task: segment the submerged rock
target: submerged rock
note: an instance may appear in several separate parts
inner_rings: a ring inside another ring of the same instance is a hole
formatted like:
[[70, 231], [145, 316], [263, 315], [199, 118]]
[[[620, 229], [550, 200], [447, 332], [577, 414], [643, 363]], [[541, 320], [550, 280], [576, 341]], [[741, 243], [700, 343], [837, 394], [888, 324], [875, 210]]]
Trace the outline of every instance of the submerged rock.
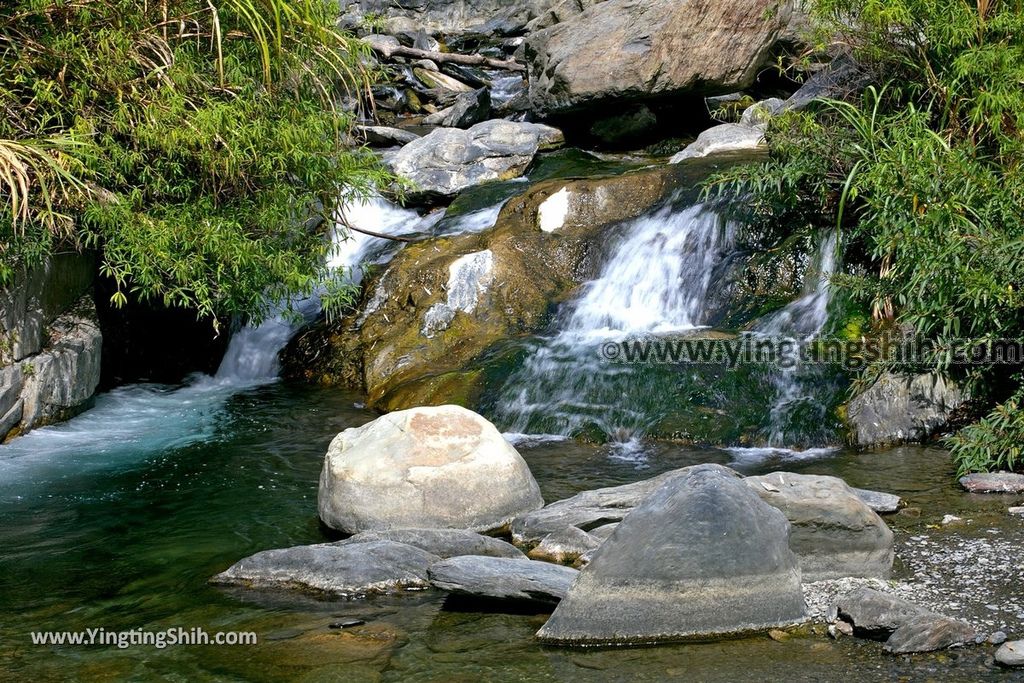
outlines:
[[440, 196], [449, 197], [468, 187], [487, 182], [515, 178], [525, 171], [539, 150], [552, 149], [563, 143], [562, 133], [555, 128], [539, 124], [498, 120], [490, 120], [473, 126], [466, 130], [447, 128], [438, 129], [423, 137], [408, 143], [390, 160], [391, 170], [413, 184], [412, 196]]
[[238, 585], [257, 589], [280, 588], [304, 590], [340, 596], [353, 597], [376, 593], [383, 593], [428, 586], [427, 568], [440, 557], [413, 546], [386, 540], [377, 540], [360, 543], [344, 544], [319, 544], [263, 551], [241, 560], [225, 571], [213, 577], [211, 583], [222, 585]]
[[842, 597], [838, 602], [839, 617], [853, 625], [855, 635], [885, 641], [885, 649], [895, 654], [932, 651], [973, 642], [977, 636], [975, 630], [965, 622], [938, 614], [901, 598], [863, 586]]
[[972, 493], [1024, 493], [1024, 474], [1008, 472], [992, 472], [990, 473], [971, 473], [960, 478], [959, 482], [964, 489]]
[[862, 489], [853, 488], [854, 493], [874, 511], [881, 514], [896, 513], [904, 503], [900, 497], [894, 494]]
[[751, 84], [789, 18], [790, 3], [777, 0], [707, 3], [699, 5], [673, 0], [606, 0], [529, 36], [525, 50], [530, 72], [530, 97], [536, 111], [544, 115], [569, 112], [585, 108], [605, 108], [611, 103], [687, 95], [711, 95], [739, 90]]
[[394, 528], [433, 527], [488, 531], [503, 528], [515, 517], [543, 505], [539, 488], [524, 460], [488, 421], [463, 407], [447, 406], [416, 408], [387, 414], [361, 427], [344, 430], [332, 442], [327, 452], [320, 480], [318, 500], [320, 518], [327, 526], [347, 533]]
[[849, 402], [847, 409], [847, 420], [856, 444], [863, 447], [883, 446], [925, 439], [944, 426], [954, 411], [962, 405], [964, 397], [957, 386], [939, 374], [929, 373], [910, 376], [885, 373], [872, 386]]
[[497, 538], [482, 535], [478, 533], [461, 529], [415, 528], [395, 529], [363, 531], [337, 544], [344, 545], [363, 543], [374, 540], [387, 540], [414, 546], [441, 558], [447, 558], [465, 555], [517, 558], [524, 559], [525, 555], [513, 545]]
[[745, 481], [765, 502], [781, 510], [789, 519], [791, 526], [789, 545], [799, 558], [803, 580], [809, 582], [846, 577], [867, 577], [888, 578], [891, 573], [894, 557], [893, 534], [882, 519], [843, 481], [835, 477], [778, 472], [767, 475], [749, 477]]
[[734, 471], [715, 465], [700, 465], [668, 480], [625, 518], [596, 553], [537, 636], [544, 642], [560, 644], [642, 644], [669, 640], [706, 639], [764, 630], [796, 623], [806, 618], [798, 563], [787, 542], [789, 525], [782, 513], [763, 502]]
[[434, 587], [461, 595], [490, 599], [550, 603], [556, 603], [564, 597], [579, 572], [571, 568], [543, 562], [521, 559], [469, 556], [460, 556], [436, 562], [429, 567], [430, 581]]
[[528, 553], [531, 559], [561, 564], [571, 564], [581, 556], [595, 549], [600, 546], [601, 540], [574, 526], [568, 526], [563, 529], [545, 536], [538, 545]]

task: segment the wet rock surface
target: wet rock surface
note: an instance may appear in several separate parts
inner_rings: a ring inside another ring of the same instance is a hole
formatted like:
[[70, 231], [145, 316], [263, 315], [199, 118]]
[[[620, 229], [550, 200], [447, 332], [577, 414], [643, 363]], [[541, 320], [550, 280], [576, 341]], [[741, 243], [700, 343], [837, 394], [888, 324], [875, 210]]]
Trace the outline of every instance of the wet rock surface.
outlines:
[[258, 589], [293, 589], [338, 596], [355, 597], [429, 586], [426, 569], [440, 557], [409, 545], [383, 540], [349, 544], [320, 544], [263, 551], [239, 561], [228, 569], [212, 578], [211, 583], [222, 585], [235, 585]]
[[559, 565], [525, 559], [516, 559], [472, 556], [460, 556], [434, 563], [429, 567], [429, 577], [433, 586], [459, 595], [485, 599], [536, 602], [552, 604], [562, 599], [579, 573], [577, 570]]
[[386, 540], [413, 546], [444, 559], [457, 556], [468, 555], [514, 558], [525, 558], [524, 554], [514, 546], [500, 539], [479, 534], [471, 531], [458, 529], [412, 528], [363, 531], [337, 544], [346, 545], [378, 540]]
[[477, 124], [465, 130], [453, 128], [440, 128], [407, 144], [389, 160], [392, 171], [412, 184], [411, 196], [433, 196], [450, 197], [471, 186], [487, 182], [515, 178], [524, 172], [540, 149], [552, 149], [562, 144], [564, 138], [559, 130], [546, 125], [498, 120], [492, 120]]
[[960, 478], [959, 482], [964, 489], [972, 493], [1024, 493], [1024, 474], [1005, 472], [995, 472], [993, 473], [972, 473]]
[[909, 376], [888, 373], [881, 376], [872, 386], [849, 402], [846, 416], [858, 446], [881, 446], [921, 440], [931, 435], [943, 426], [965, 398], [957, 386], [940, 375], [931, 373]]

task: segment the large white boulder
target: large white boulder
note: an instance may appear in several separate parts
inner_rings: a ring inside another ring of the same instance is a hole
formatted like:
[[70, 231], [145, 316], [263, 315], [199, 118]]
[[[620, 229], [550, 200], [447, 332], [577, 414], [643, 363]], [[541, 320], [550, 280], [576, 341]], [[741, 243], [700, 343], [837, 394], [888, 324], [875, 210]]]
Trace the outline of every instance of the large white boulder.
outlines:
[[330, 527], [347, 533], [393, 528], [458, 528], [483, 532], [505, 528], [515, 517], [544, 505], [538, 485], [524, 460], [490, 422], [470, 410], [452, 405], [423, 407], [389, 413], [363, 426], [346, 430], [333, 439], [326, 455], [320, 480], [318, 502], [320, 518]]

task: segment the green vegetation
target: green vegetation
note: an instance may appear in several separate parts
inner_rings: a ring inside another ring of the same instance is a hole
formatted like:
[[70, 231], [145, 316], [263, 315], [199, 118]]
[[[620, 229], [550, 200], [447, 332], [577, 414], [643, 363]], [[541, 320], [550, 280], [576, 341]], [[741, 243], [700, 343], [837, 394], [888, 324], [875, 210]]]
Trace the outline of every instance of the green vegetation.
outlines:
[[[815, 12], [821, 27], [821, 45], [844, 46], [873, 74], [876, 85], [852, 102], [829, 102], [810, 111], [790, 113], [773, 121], [768, 133], [770, 159], [762, 165], [732, 170], [717, 178], [719, 191], [747, 191], [752, 197], [750, 218], [760, 225], [783, 232], [839, 226], [848, 272], [834, 280], [872, 312], [874, 334], [913, 332], [941, 343], [954, 338], [982, 341], [1003, 338], [1024, 338], [1024, 53], [1024, 4], [1019, 0], [815, 0]], [[959, 433], [950, 443], [961, 472], [1021, 465], [1015, 455], [1024, 439], [1024, 422], [1017, 411], [1020, 380], [1005, 368], [957, 368], [975, 396], [995, 407], [989, 417]], [[938, 354], [933, 364], [942, 369], [946, 361]], [[885, 367], [875, 366], [866, 371], [869, 378]]]
[[341, 304], [347, 293], [323, 265], [328, 243], [324, 220], [342, 197], [364, 196], [391, 180], [369, 151], [350, 146], [347, 135], [353, 117], [341, 103], [358, 101], [369, 84], [360, 43], [334, 29], [336, 5], [325, 0], [78, 0], [13, 0], [0, 13], [0, 286], [57, 249], [96, 248], [102, 252], [101, 272], [116, 281], [115, 305], [132, 296], [195, 309], [199, 314], [261, 318], [272, 301], [327, 286], [327, 305]]

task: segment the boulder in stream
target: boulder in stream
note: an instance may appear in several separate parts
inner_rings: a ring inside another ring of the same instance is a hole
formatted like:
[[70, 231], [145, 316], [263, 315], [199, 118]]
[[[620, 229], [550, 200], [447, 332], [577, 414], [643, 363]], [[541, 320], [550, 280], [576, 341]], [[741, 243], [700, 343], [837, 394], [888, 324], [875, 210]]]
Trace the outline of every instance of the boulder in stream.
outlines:
[[561, 530], [552, 533], [544, 537], [538, 545], [529, 552], [529, 558], [559, 564], [571, 564], [581, 556], [600, 547], [601, 540], [574, 526], [567, 526]]
[[735, 472], [717, 465], [698, 465], [668, 480], [622, 520], [609, 539], [599, 548], [537, 636], [544, 642], [567, 645], [638, 644], [677, 640], [707, 640], [787, 626], [806, 619], [798, 562], [788, 545], [789, 524], [781, 512], [763, 502]]
[[579, 573], [577, 570], [559, 565], [525, 559], [518, 559], [472, 556], [460, 556], [436, 562], [429, 567], [429, 577], [433, 586], [459, 595], [485, 599], [536, 602], [553, 604], [562, 599]]
[[396, 528], [394, 529], [363, 531], [337, 543], [339, 545], [363, 543], [373, 540], [386, 540], [402, 543], [416, 547], [444, 559], [457, 556], [468, 555], [514, 558], [524, 559], [525, 555], [513, 545], [500, 539], [461, 529], [417, 528]]
[[1024, 667], [1024, 640], [1004, 642], [998, 649], [995, 654], [995, 661], [1004, 666], [1011, 667]]
[[905, 375], [885, 373], [872, 386], [849, 402], [846, 413], [853, 439], [858, 446], [873, 447], [923, 440], [944, 426], [953, 413], [963, 404], [965, 396], [953, 382], [936, 373]]
[[767, 503], [781, 510], [789, 519], [791, 526], [789, 544], [799, 558], [804, 582], [809, 582], [846, 577], [865, 577], [888, 578], [891, 573], [894, 557], [893, 534], [882, 519], [844, 482], [836, 477], [777, 472], [766, 475], [748, 477], [745, 482]]
[[405, 145], [389, 162], [393, 171], [413, 184], [412, 197], [451, 197], [467, 187], [487, 182], [515, 178], [524, 172], [538, 151], [559, 147], [563, 141], [562, 133], [557, 129], [541, 124], [495, 120], [476, 124], [465, 130], [453, 128], [441, 128]]
[[356, 597], [369, 594], [393, 592], [411, 588], [423, 588], [429, 586], [427, 568], [441, 558], [418, 548], [388, 540], [375, 540], [361, 543], [341, 544], [319, 544], [263, 551], [241, 560], [211, 579], [211, 583], [222, 585], [233, 585], [259, 589], [294, 589], [337, 596]]
[[964, 489], [972, 493], [1024, 493], [1024, 473], [1004, 472], [972, 473], [959, 478], [959, 482]]
[[524, 460], [491, 423], [475, 413], [459, 406], [424, 407], [388, 413], [365, 425], [343, 431], [329, 445], [320, 479], [318, 502], [320, 518], [329, 527], [346, 533], [397, 528], [433, 527], [490, 531], [505, 528], [514, 517], [544, 505], [539, 488]]

